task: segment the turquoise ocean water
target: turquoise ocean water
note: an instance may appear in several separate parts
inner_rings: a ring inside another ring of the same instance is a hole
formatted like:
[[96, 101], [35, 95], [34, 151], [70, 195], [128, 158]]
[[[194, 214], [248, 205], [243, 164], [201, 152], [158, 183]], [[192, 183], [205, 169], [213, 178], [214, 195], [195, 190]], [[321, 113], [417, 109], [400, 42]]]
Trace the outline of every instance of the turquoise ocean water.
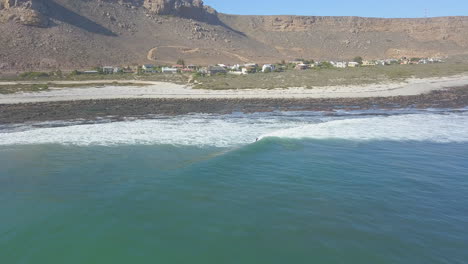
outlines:
[[305, 113], [235, 114], [226, 116], [196, 115], [169, 118], [157, 117], [147, 120], [131, 120], [115, 123], [59, 122], [2, 127], [0, 133], [0, 263], [253, 263], [468, 263], [468, 113], [464, 111], [421, 111], [377, 112], [345, 112], [329, 116], [322, 113]]

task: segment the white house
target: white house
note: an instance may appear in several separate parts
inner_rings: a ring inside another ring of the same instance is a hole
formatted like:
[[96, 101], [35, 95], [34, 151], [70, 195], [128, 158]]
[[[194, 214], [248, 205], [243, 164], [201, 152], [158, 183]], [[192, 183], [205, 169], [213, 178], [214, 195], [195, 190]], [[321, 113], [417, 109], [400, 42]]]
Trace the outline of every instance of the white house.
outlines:
[[174, 74], [178, 72], [178, 69], [177, 68], [167, 67], [162, 67], [162, 73], [170, 73]]
[[98, 74], [99, 72], [95, 70], [90, 70], [86, 71], [83, 71], [83, 74]]
[[271, 64], [265, 64], [264, 66], [263, 64], [262, 71], [263, 72], [273, 72], [275, 70], [275, 66]]
[[377, 60], [376, 62], [376, 66], [377, 65], [385, 66], [390, 64], [385, 61], [387, 60]]
[[347, 67], [347, 63], [345, 62], [336, 62], [335, 65], [335, 67], [340, 68], [346, 68]]
[[155, 71], [155, 66], [152, 64], [145, 64], [142, 66], [142, 70], [145, 72], [153, 72], [153, 74], [156, 70]]
[[238, 64], [231, 66], [231, 68], [230, 69], [234, 71], [239, 71], [241, 67], [239, 64]]
[[426, 59], [423, 59], [419, 60], [418, 64], [427, 64], [430, 62]]
[[376, 65], [375, 62], [366, 60], [364, 61], [363, 62], [362, 66], [375, 66]]
[[244, 74], [240, 71], [229, 71], [226, 73], [233, 75], [241, 75]]
[[223, 74], [227, 73], [226, 69], [220, 66], [211, 66], [207, 68], [207, 71], [210, 76], [219, 74]]
[[244, 65], [246, 68], [254, 68], [258, 67], [258, 64], [254, 63], [248, 63]]
[[299, 64], [303, 64], [305, 63], [301, 60], [296, 60], [292, 61], [287, 62], [291, 64], [297, 64], [295, 65]]
[[102, 72], [105, 74], [113, 74], [114, 72], [114, 67], [110, 66], [106, 66], [102, 67]]
[[348, 62], [348, 67], [358, 67], [359, 65], [359, 63], [357, 62]]
[[442, 59], [438, 58], [430, 58], [428, 59], [429, 63], [442, 63], [443, 62]]
[[309, 65], [301, 63], [302, 64], [297, 64], [295, 68], [295, 69], [300, 70], [305, 70], [309, 68]]

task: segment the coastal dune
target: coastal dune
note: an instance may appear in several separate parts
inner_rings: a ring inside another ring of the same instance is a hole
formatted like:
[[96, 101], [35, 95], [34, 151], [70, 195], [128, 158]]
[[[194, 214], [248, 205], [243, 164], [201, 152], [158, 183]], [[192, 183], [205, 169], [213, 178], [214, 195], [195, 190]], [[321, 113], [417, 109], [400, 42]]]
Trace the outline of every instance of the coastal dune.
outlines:
[[[409, 79], [404, 82], [393, 82], [356, 86], [334, 86], [307, 88], [299, 87], [284, 89], [240, 89], [218, 90], [194, 89], [189, 85], [184, 85], [160, 82], [138, 81], [56, 81], [48, 84], [53, 87], [45, 91], [33, 92], [26, 92], [0, 95], [0, 104], [9, 104], [89, 100], [124, 99], [311, 99], [340, 98], [359, 98], [405, 96], [410, 96], [424, 94], [453, 87], [468, 86], [468, 75], [458, 75], [449, 77], [417, 79]], [[0, 82], [0, 88], [4, 85], [16, 85], [20, 82]], [[80, 84], [85, 86], [78, 88], [66, 88], [66, 84], [73, 85]], [[111, 85], [113, 83], [128, 83], [128, 86]], [[54, 84], [60, 85], [62, 88], [53, 88]], [[26, 82], [20, 84], [32, 84]], [[86, 84], [91, 85], [86, 88]]]

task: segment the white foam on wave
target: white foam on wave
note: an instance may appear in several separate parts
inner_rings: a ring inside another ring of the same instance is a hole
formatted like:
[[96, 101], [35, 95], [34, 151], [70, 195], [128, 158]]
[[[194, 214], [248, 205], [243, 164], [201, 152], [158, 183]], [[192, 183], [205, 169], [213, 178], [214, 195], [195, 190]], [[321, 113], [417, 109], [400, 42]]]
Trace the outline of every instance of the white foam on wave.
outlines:
[[299, 139], [303, 138], [324, 139], [373, 140], [456, 142], [468, 142], [468, 114], [464, 113], [440, 114], [413, 114], [384, 117], [384, 116], [345, 119], [328, 121], [330, 117], [316, 117], [307, 116], [292, 119], [288, 116], [242, 117], [187, 116], [164, 119], [141, 120], [121, 122], [40, 128], [23, 131], [0, 133], [0, 145], [60, 144], [71, 145], [101, 145], [105, 146], [120, 145], [153, 145], [158, 144], [227, 147], [252, 143], [258, 138], [275, 137]]
[[71, 126], [42, 128], [16, 132], [0, 133], [0, 145], [14, 145], [43, 144], [86, 145], [100, 145], [104, 146], [121, 145], [148, 145], [159, 144], [205, 146], [225, 147], [255, 142], [256, 138], [263, 133], [267, 133], [290, 127], [274, 120], [252, 120], [240, 118], [225, 118], [221, 117], [215, 118], [208, 116], [188, 116], [165, 119], [157, 119], [95, 124], [77, 125]]
[[371, 140], [410, 141], [427, 141], [444, 143], [453, 142], [468, 142], [468, 115], [464, 113], [450, 114], [416, 114], [372, 117], [366, 118], [338, 120], [315, 124], [310, 124], [265, 134], [261, 138], [273, 137], [299, 139], [309, 138], [314, 139], [335, 139], [356, 140], [360, 141]]

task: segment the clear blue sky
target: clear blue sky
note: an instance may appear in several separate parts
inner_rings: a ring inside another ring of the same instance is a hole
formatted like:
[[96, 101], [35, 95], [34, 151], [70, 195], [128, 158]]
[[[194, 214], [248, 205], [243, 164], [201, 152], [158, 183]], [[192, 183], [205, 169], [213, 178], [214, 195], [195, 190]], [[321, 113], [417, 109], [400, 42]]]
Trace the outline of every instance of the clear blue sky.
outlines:
[[318, 1], [314, 0], [204, 0], [204, 3], [213, 7], [219, 12], [231, 14], [256, 15], [298, 15], [321, 16], [353, 16], [376, 17], [388, 17], [392, 18], [399, 17], [405, 18], [410, 17], [425, 17], [426, 11], [429, 16], [468, 16], [468, 0], [322, 0]]

